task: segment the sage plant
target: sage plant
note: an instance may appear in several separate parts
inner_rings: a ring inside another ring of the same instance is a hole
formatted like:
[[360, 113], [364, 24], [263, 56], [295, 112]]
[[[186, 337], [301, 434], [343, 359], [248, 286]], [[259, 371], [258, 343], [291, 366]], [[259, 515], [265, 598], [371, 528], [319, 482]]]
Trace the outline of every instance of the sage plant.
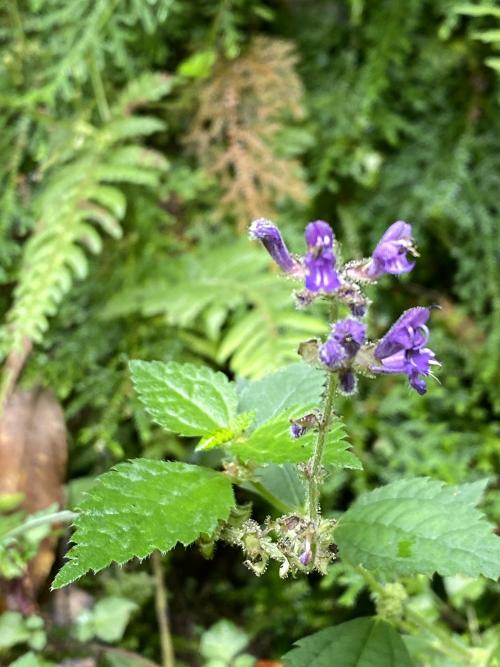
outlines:
[[306, 253], [301, 257], [290, 252], [278, 228], [269, 220], [261, 218], [251, 224], [249, 234], [251, 239], [260, 241], [284, 274], [302, 283], [301, 289], [294, 290], [296, 306], [304, 309], [319, 299], [326, 304], [331, 331], [325, 341], [315, 337], [299, 345], [299, 352], [306, 362], [324, 370], [327, 377], [321, 404], [315, 412], [292, 420], [290, 427], [290, 438], [302, 438], [310, 428], [316, 433], [313, 455], [301, 468], [308, 490], [306, 516], [285, 516], [272, 524], [277, 539], [271, 548], [267, 535], [250, 522], [248, 534], [241, 534], [239, 541], [245, 549], [249, 534], [253, 537], [249, 565], [259, 573], [268, 557], [281, 559], [281, 575], [300, 570], [325, 572], [328, 563], [335, 558], [335, 546], [331, 539], [335, 522], [321, 517], [320, 492], [325, 473], [323, 462], [325, 447], [333, 418], [336, 393], [352, 397], [356, 392], [358, 374], [374, 378], [378, 374], [405, 374], [412, 389], [423, 395], [427, 389], [425, 378], [432, 375], [431, 368], [439, 364], [433, 351], [426, 346], [429, 335], [427, 324], [431, 308], [417, 307], [406, 310], [379, 341], [369, 341], [365, 319], [370, 303], [362, 288], [386, 274], [399, 275], [411, 271], [416, 263], [408, 258], [417, 255], [410, 224], [399, 220], [388, 228], [369, 257], [344, 263], [336, 249], [334, 232], [327, 222], [320, 220], [309, 223], [305, 229]]
[[[282, 578], [317, 572], [324, 575], [335, 559], [368, 585], [375, 599], [377, 617], [356, 619], [326, 629], [304, 639], [284, 659], [284, 667], [307, 667], [334, 664], [345, 667], [357, 664], [360, 651], [366, 651], [367, 663], [379, 667], [410, 667], [414, 664], [396, 628], [433, 635], [432, 647], [462, 664], [493, 667], [493, 662], [478, 661], [476, 647], [459, 644], [447, 632], [433, 626], [406, 603], [407, 593], [398, 578], [416, 575], [500, 577], [500, 541], [477, 506], [488, 479], [454, 487], [426, 477], [402, 478], [360, 495], [336, 520], [319, 506], [324, 477], [332, 467], [362, 470], [362, 463], [349, 448], [335, 402], [339, 394], [354, 398], [360, 375], [375, 380], [380, 375], [399, 375], [421, 396], [438, 361], [428, 344], [431, 307], [416, 306], [405, 311], [379, 340], [373, 339], [365, 321], [370, 305], [365, 289], [386, 274], [398, 275], [412, 271], [417, 254], [410, 225], [400, 220], [389, 226], [369, 257], [345, 262], [339, 254], [331, 226], [322, 220], [309, 223], [305, 230], [305, 253], [292, 254], [275, 224], [261, 218], [250, 225], [250, 238], [260, 241], [292, 286], [296, 308], [306, 309], [316, 302], [324, 303], [328, 321], [327, 334], [302, 341], [297, 351], [303, 360], [257, 380], [239, 383], [204, 365], [171, 361], [130, 361], [130, 370], [135, 389], [148, 414], [164, 429], [188, 440], [184, 460], [168, 461], [141, 458], [121, 463], [97, 478], [75, 514], [70, 513], [75, 528], [67, 560], [53, 582], [54, 589], [65, 586], [86, 573], [176, 547], [196, 544], [205, 558], [212, 558], [221, 540], [244, 552], [244, 564], [259, 577], [274, 561]], [[270, 504], [269, 514], [261, 524], [253, 518], [251, 502], [237, 503], [234, 487], [259, 496]], [[219, 453], [206, 466], [203, 452], [214, 449]], [[482, 655], [489, 656], [496, 646], [486, 638]], [[283, 479], [294, 484], [294, 494], [283, 492]]]

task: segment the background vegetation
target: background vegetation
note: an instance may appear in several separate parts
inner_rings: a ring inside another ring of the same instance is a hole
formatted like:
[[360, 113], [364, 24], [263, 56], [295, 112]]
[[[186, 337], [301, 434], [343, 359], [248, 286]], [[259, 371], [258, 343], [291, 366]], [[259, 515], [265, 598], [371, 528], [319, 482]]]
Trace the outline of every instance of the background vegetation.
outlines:
[[[421, 256], [412, 274], [377, 289], [377, 320], [370, 324], [381, 332], [405, 306], [439, 304], [442, 310], [433, 315], [432, 342], [444, 368], [424, 399], [393, 378], [361, 383], [360, 400], [342, 406], [349, 436], [365, 471], [340, 471], [330, 484], [325, 504], [334, 513], [343, 510], [359, 492], [406, 474], [424, 475], [454, 483], [490, 478], [485, 504], [489, 517], [500, 524], [500, 497], [496, 475], [500, 461], [500, 241], [500, 7], [496, 1], [420, 0], [280, 0], [5, 0], [0, 9], [0, 297], [4, 313], [0, 344], [4, 364], [2, 402], [10, 396], [2, 423], [0, 490], [4, 493], [1, 530], [8, 530], [23, 512], [35, 512], [59, 500], [71, 509], [94, 477], [118, 461], [137, 456], [196, 460], [191, 447], [151, 425], [133, 394], [126, 364], [129, 358], [199, 361], [243, 379], [259, 377], [296, 359], [297, 342], [326, 328], [316, 316], [294, 311], [286, 282], [277, 280], [266, 257], [245, 238], [249, 220], [265, 215], [279, 223], [291, 245], [301, 248], [304, 223], [319, 218], [330, 221], [347, 255], [368, 254], [385, 228], [398, 218], [412, 223]], [[161, 661], [155, 610], [161, 577], [166, 578], [174, 643], [181, 665], [228, 664], [238, 652], [275, 660], [304, 634], [372, 611], [373, 604], [361, 580], [346, 577], [340, 563], [327, 577], [281, 582], [272, 568], [257, 580], [241, 566], [239, 554], [227, 548], [208, 563], [196, 550], [177, 550], [168, 558], [105, 573], [63, 593], [47, 594], [47, 581], [56, 543], [45, 540], [46, 563], [40, 576], [26, 569], [45, 533], [31, 535], [15, 553], [0, 554], [4, 613], [0, 618], [0, 658], [11, 662], [26, 653], [26, 665], [54, 664], [70, 658], [106, 660], [111, 666]], [[405, 582], [417, 607], [446, 633], [460, 635], [481, 647], [500, 630], [499, 584], [436, 577], [430, 585], [420, 578]], [[409, 647], [421, 665], [456, 665], [433, 649], [424, 636]], [[55, 399], [35, 389], [49, 387]], [[234, 647], [218, 656], [217, 646]]]

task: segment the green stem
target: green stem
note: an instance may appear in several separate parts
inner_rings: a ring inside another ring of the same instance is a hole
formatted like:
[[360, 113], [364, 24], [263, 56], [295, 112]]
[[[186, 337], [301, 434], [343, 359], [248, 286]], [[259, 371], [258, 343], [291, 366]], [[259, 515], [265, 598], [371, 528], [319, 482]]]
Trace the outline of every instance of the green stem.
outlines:
[[[310, 468], [308, 472], [308, 513], [312, 522], [316, 523], [320, 514], [320, 501], [321, 469], [324, 452], [332, 418], [337, 378], [335, 373], [329, 371], [324, 396], [322, 413], [312, 457], [310, 461]], [[330, 304], [330, 310], [329, 317], [331, 323], [336, 321], [338, 313], [338, 306], [334, 299]]]
[[70, 523], [77, 517], [77, 513], [68, 510], [64, 510], [58, 512], [28, 519], [22, 524], [4, 534], [0, 539], [2, 542], [12, 538], [16, 538], [34, 528], [48, 524], [59, 523]]
[[328, 433], [330, 428], [332, 417], [336, 385], [336, 375], [329, 372], [325, 395], [324, 405], [321, 420], [318, 429], [316, 441], [310, 466], [309, 475], [308, 510], [311, 521], [317, 521], [320, 513], [320, 476], [322, 461]]
[[159, 551], [154, 551], [152, 555], [152, 563], [155, 585], [155, 596], [157, 620], [159, 628], [162, 657], [162, 667], [175, 667], [175, 659], [171, 634], [170, 629], [168, 604], [167, 593], [165, 586], [161, 555]]
[[436, 624], [429, 621], [422, 616], [417, 612], [407, 607], [405, 610], [406, 619], [411, 623], [419, 628], [428, 632], [436, 638], [439, 642], [435, 647], [451, 657], [458, 660], [465, 665], [470, 665], [470, 661], [471, 657], [467, 648], [457, 642]]

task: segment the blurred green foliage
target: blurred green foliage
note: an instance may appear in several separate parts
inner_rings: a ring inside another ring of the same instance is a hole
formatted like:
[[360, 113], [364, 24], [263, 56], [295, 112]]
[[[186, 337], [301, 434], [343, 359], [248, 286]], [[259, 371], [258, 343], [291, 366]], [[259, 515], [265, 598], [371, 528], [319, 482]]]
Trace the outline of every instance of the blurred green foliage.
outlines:
[[[48, 385], [64, 404], [71, 442], [70, 487], [73, 491], [114, 462], [136, 455], [193, 461], [203, 457], [152, 426], [132, 393], [126, 365], [130, 358], [208, 362], [235, 375], [242, 382], [293, 361], [296, 344], [326, 326], [314, 316], [296, 312], [288, 298], [289, 283], [277, 280], [265, 258], [240, 237], [248, 222], [243, 208], [232, 212], [220, 205], [230, 186], [189, 143], [204, 91], [211, 85], [225, 94], [213, 108], [213, 123], [225, 118], [241, 59], [248, 65], [254, 46], [287, 39], [286, 76], [300, 77], [302, 93], [295, 91], [288, 115], [273, 98], [272, 74], [261, 53], [255, 63], [260, 73], [246, 92], [239, 127], [252, 142], [271, 135], [267, 157], [300, 162], [299, 180], [308, 197], [278, 196], [266, 202], [294, 250], [302, 251], [302, 228], [309, 219], [323, 218], [332, 223], [345, 257], [368, 254], [385, 228], [398, 218], [412, 223], [421, 254], [414, 272], [398, 281], [382, 280], [374, 296], [370, 325], [382, 333], [399, 312], [410, 305], [437, 303], [442, 309], [433, 314], [432, 341], [444, 368], [424, 399], [410, 393], [398, 377], [361, 382], [359, 400], [341, 405], [354, 451], [364, 460], [365, 472], [340, 471], [329, 483], [325, 505], [338, 513], [360, 492], [403, 475], [424, 475], [456, 483], [488, 477], [492, 482], [484, 504], [492, 519], [500, 522], [500, 496], [495, 478], [500, 466], [500, 140], [499, 7], [494, 1], [365, 0], [197, 0], [4, 0], [0, 8], [0, 255], [1, 301], [5, 315], [1, 336], [2, 357], [7, 360], [36, 342], [23, 371], [23, 383]], [[280, 656], [296, 637], [374, 610], [362, 583], [335, 567], [325, 581], [292, 581], [283, 586], [271, 571], [258, 582], [245, 576], [229, 550], [222, 550], [205, 585], [206, 567], [195, 554], [174, 554], [166, 570], [172, 587], [173, 626], [181, 656], [194, 660], [202, 630], [230, 617], [254, 639], [250, 650], [263, 657]], [[431, 585], [415, 579], [405, 585], [430, 620], [474, 643], [498, 629], [500, 614], [494, 583], [460, 595], [450, 583], [437, 578]], [[151, 638], [152, 612], [146, 622], [133, 618], [125, 635], [129, 648], [157, 659], [158, 641]], [[409, 649], [425, 665], [443, 664], [424, 639]], [[237, 188], [242, 163], [259, 169], [258, 156], [244, 152], [229, 165]], [[245, 196], [273, 192], [273, 170], [259, 170], [268, 181]], [[214, 154], [226, 155], [230, 141], [222, 132]], [[258, 127], [259, 105], [265, 104], [268, 127]], [[92, 585], [98, 597], [106, 595], [105, 577]]]

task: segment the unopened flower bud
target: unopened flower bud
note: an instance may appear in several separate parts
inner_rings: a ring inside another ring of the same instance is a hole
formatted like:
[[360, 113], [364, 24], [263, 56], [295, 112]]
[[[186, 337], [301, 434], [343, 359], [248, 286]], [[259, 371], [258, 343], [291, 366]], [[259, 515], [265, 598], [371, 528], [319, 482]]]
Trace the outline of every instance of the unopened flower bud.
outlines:
[[270, 221], [264, 218], [260, 218], [252, 222], [249, 231], [250, 239], [261, 241], [264, 246], [272, 258], [280, 267], [286, 273], [293, 273], [301, 270], [300, 264], [290, 253], [284, 241], [278, 228]]

